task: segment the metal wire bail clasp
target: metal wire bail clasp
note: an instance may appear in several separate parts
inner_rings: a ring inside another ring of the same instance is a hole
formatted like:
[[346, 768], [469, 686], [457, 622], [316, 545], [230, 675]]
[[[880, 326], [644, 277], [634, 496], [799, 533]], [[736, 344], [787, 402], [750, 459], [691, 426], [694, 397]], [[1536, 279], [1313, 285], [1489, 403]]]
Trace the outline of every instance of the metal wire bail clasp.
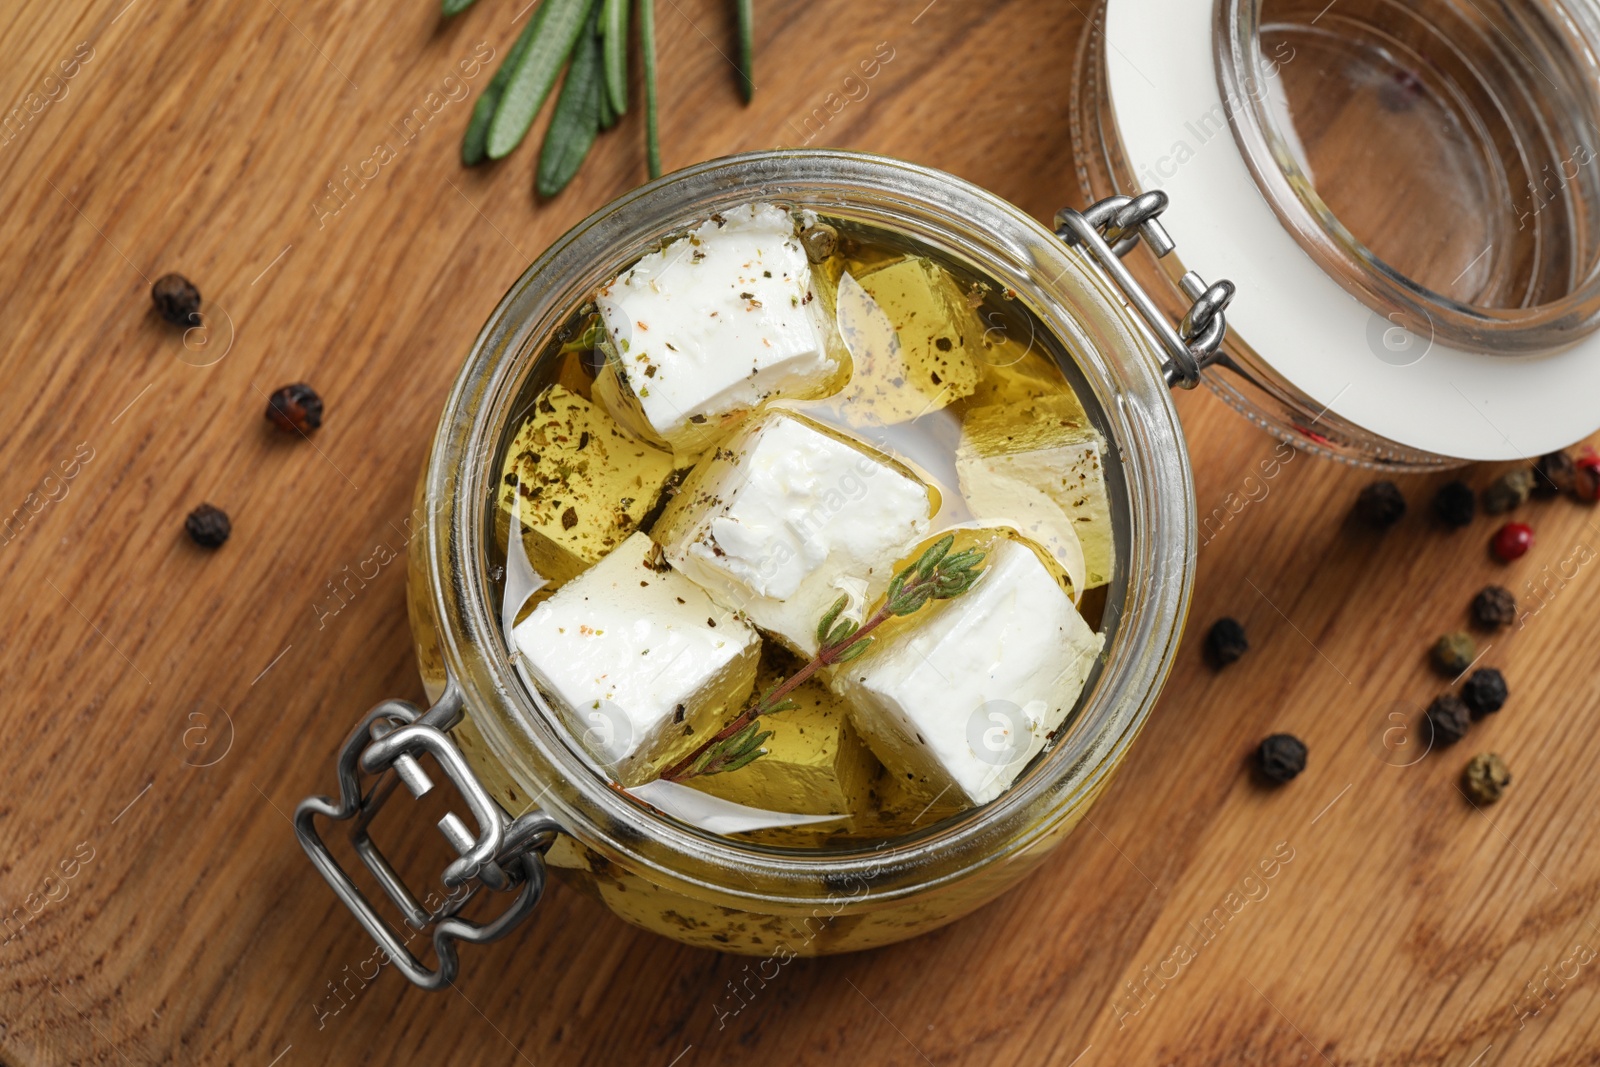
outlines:
[[1225, 310], [1236, 292], [1233, 283], [1224, 279], [1208, 286], [1194, 271], [1187, 272], [1180, 281], [1181, 289], [1194, 302], [1175, 329], [1121, 260], [1143, 238], [1158, 259], [1174, 251], [1174, 242], [1158, 220], [1169, 204], [1165, 192], [1151, 191], [1136, 197], [1121, 195], [1101, 200], [1081, 213], [1067, 208], [1057, 212], [1054, 222], [1057, 236], [1070, 246], [1084, 245], [1128, 298], [1155, 334], [1167, 354], [1162, 372], [1169, 387], [1194, 388], [1202, 370], [1219, 358], [1220, 347], [1226, 332]]
[[[459, 966], [454, 942], [487, 943], [504, 936], [528, 915], [543, 893], [546, 876], [543, 854], [561, 828], [538, 810], [511, 820], [490, 797], [446, 732], [462, 719], [462, 701], [454, 685], [425, 714], [406, 701], [386, 700], [369, 711], [341, 748], [337, 768], [340, 794], [338, 801], [322, 796], [306, 798], [297, 806], [294, 819], [296, 835], [315, 866], [392, 962], [416, 985], [435, 990], [453, 982]], [[417, 798], [431, 791], [434, 784], [416, 757], [430, 754], [461, 793], [478, 829], [475, 835], [455, 812], [446, 813], [438, 825], [459, 855], [441, 876], [448, 894], [431, 909], [410, 890], [366, 831], [370, 822], [400, 782]], [[418, 960], [335, 859], [314, 826], [317, 814], [338, 821], [355, 819], [350, 838], [361, 860], [415, 931], [431, 930], [438, 965], [431, 970]], [[481, 887], [517, 895], [495, 920], [479, 924], [454, 917]], [[360, 772], [379, 777], [363, 794]]]

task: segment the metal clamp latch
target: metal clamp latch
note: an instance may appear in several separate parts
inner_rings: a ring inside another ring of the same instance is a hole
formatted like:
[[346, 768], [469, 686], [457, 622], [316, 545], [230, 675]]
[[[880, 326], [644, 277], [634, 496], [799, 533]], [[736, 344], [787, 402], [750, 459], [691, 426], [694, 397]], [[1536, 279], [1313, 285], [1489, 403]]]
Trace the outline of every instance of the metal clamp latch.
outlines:
[[1056, 235], [1070, 246], [1084, 245], [1116, 283], [1152, 329], [1168, 356], [1162, 370], [1168, 387], [1194, 388], [1203, 369], [1218, 359], [1226, 328], [1224, 311], [1236, 293], [1234, 285], [1225, 279], [1209, 286], [1191, 270], [1182, 277], [1179, 284], [1193, 304], [1175, 329], [1121, 260], [1143, 238], [1159, 259], [1173, 251], [1176, 245], [1158, 219], [1169, 204], [1165, 192], [1151, 191], [1136, 197], [1115, 196], [1099, 201], [1081, 213], [1070, 209], [1060, 210], [1055, 217]]
[[[543, 893], [546, 876], [543, 854], [561, 828], [549, 816], [535, 810], [512, 821], [488, 794], [446, 732], [463, 717], [460, 694], [453, 686], [425, 714], [406, 701], [387, 700], [374, 707], [345, 741], [338, 759], [339, 800], [309, 796], [297, 806], [294, 821], [296, 836], [319, 871], [389, 958], [415, 985], [435, 990], [453, 982], [459, 967], [454, 942], [487, 943], [504, 936], [528, 915]], [[443, 816], [438, 825], [460, 856], [447, 867], [442, 879], [448, 893], [442, 904], [430, 909], [408, 888], [366, 830], [399, 781], [417, 798], [431, 791], [433, 783], [416, 758], [424, 753], [432, 755], [464, 798], [478, 828], [475, 835], [453, 811]], [[410, 951], [332, 855], [313, 823], [318, 814], [337, 821], [355, 819], [350, 836], [357, 853], [414, 930], [432, 928], [437, 967], [429, 970]], [[454, 917], [481, 887], [517, 894], [509, 907], [491, 922], [479, 924]], [[359, 773], [380, 776], [364, 794]]]

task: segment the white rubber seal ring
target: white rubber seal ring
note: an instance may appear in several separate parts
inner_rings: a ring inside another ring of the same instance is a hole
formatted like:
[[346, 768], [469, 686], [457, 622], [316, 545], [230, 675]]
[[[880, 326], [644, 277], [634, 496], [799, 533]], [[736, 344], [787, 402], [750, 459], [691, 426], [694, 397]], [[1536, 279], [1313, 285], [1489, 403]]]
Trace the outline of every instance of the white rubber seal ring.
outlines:
[[1516, 358], [1456, 350], [1390, 323], [1351, 296], [1304, 252], [1276, 217], [1255, 184], [1233, 137], [1215, 68], [1213, 4], [1186, 0], [1108, 0], [1105, 22], [1108, 84], [1117, 125], [1140, 192], [1159, 187], [1170, 195], [1172, 207], [1162, 216], [1185, 266], [1206, 278], [1229, 278], [1239, 291], [1228, 311], [1228, 326], [1290, 383], [1346, 420], [1409, 448], [1466, 460], [1505, 460], [1539, 455], [1573, 444], [1600, 429], [1600, 332], [1558, 352]]

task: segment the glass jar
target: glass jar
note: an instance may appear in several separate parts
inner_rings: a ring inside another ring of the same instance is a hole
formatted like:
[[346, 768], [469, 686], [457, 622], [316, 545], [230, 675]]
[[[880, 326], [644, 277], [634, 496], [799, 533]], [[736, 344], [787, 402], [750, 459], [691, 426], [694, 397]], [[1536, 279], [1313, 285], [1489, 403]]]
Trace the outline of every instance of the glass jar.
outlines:
[[[1468, 0], [1099, 0], [1077, 64], [1071, 115], [1080, 186], [1091, 209], [1057, 215], [1055, 234], [989, 193], [947, 175], [890, 159], [831, 151], [763, 152], [702, 164], [628, 194], [575, 227], [534, 263], [495, 309], [450, 394], [416, 497], [425, 532], [410, 543], [408, 605], [430, 709], [390, 700], [369, 711], [339, 752], [338, 798], [310, 797], [296, 810], [295, 829], [312, 860], [393, 962], [417, 984], [438, 988], [457, 973], [456, 944], [500, 938], [531, 913], [551, 867], [638, 926], [705, 948], [786, 958], [874, 947], [931, 930], [973, 910], [1013, 885], [1074, 828], [1128, 752], [1170, 669], [1190, 596], [1197, 533], [1188, 457], [1168, 388], [1204, 382], [1253, 421], [1299, 448], [1370, 467], [1420, 469], [1541, 454], [1600, 429], [1600, 188], [1600, 14], [1582, 0], [1483, 6]], [[489, 550], [498, 458], [513, 428], [515, 400], [548, 352], [556, 326], [599, 286], [663, 240], [720, 210], [760, 199], [895, 232], [1003, 288], [1071, 353], [1061, 366], [1112, 449], [1106, 465], [1120, 571], [1105, 604], [1106, 657], [1072, 729], [996, 801], [871, 847], [788, 848], [708, 834], [636, 803], [597, 773], [558, 718], [512, 668]], [[459, 856], [443, 873], [445, 896], [416, 897], [371, 839], [367, 824], [398, 782], [418, 797], [434, 788], [425, 755], [459, 792], [476, 827], [450, 813], [438, 825]], [[431, 930], [437, 965], [420, 962], [323, 845], [316, 817], [353, 821], [356, 854], [411, 927]], [[482, 888], [509, 902], [492, 922], [467, 922], [457, 913]], [[1239, 280], [1242, 300], [1223, 317], [1233, 286], [1202, 282], [1200, 273]], [[1170, 196], [1181, 210], [1156, 222]]]
[[1229, 275], [1245, 294], [1232, 310], [1223, 357], [1205, 382], [1253, 421], [1300, 448], [1365, 465], [1405, 469], [1527, 457], [1563, 447], [1600, 429], [1600, 409], [1589, 400], [1600, 381], [1600, 144], [1600, 12], [1585, 0], [1546, 0], [1486, 5], [1464, 0], [1099, 0], [1079, 54], [1072, 110], [1079, 185], [1090, 200], [1162, 189], [1185, 208], [1171, 224], [1183, 254], [1132, 266], [1160, 305], [1176, 314], [1188, 301], [1177, 281], [1187, 267]]
[[[297, 831], [314, 861], [400, 967], [418, 984], [441, 985], [455, 972], [454, 941], [499, 937], [532, 906], [549, 865], [636, 925], [688, 943], [737, 953], [811, 955], [874, 947], [932, 930], [977, 908], [1019, 880], [1073, 829], [1116, 770], [1147, 717], [1174, 658], [1190, 596], [1196, 547], [1193, 489], [1186, 450], [1168, 385], [1195, 378], [1205, 342], [1221, 336], [1225, 285], [1180, 330], [1145, 320], [1112, 281], [1121, 266], [1097, 232], [1110, 229], [1113, 243], [1164, 239], [1149, 204], [1111, 204], [1092, 223], [1071, 212], [1062, 238], [994, 195], [948, 175], [894, 160], [834, 150], [755, 153], [699, 165], [632, 192], [577, 225], [539, 258], [504, 297], [481, 333], [448, 398], [417, 494], [425, 529], [409, 550], [409, 611], [431, 710], [390, 700], [371, 712], [344, 745], [338, 799], [311, 798], [296, 812]], [[559, 719], [511, 665], [489, 552], [499, 457], [514, 427], [514, 404], [540, 359], [550, 357], [554, 329], [599, 287], [663, 240], [722, 209], [753, 201], [773, 202], [898, 233], [1005, 289], [1072, 353], [1064, 370], [1111, 448], [1106, 464], [1119, 572], [1107, 598], [1105, 661], [1072, 729], [1008, 791], [991, 803], [871, 847], [787, 849], [708, 834], [636, 803], [598, 774]], [[476, 833], [452, 815], [440, 825], [462, 856], [445, 872], [446, 902], [428, 907], [410, 893], [365, 832], [371, 809], [387, 792], [366, 789], [360, 774], [390, 770], [416, 794], [432, 786], [415, 757], [432, 754], [478, 818]], [[432, 971], [413, 957], [322, 845], [312, 818], [354, 819], [360, 857], [415, 927], [432, 926], [440, 963]], [[479, 883], [513, 897], [505, 918], [481, 927], [453, 916], [464, 890]]]

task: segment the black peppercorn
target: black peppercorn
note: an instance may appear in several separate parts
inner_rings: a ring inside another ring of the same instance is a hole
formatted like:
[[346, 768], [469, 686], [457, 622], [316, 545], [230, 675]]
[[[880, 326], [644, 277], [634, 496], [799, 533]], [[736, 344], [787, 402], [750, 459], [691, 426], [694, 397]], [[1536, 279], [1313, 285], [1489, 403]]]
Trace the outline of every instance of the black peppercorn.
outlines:
[[1451, 745], [1460, 740], [1468, 731], [1471, 720], [1469, 710], [1459, 698], [1447, 693], [1436, 698], [1427, 709], [1426, 716], [1431, 728], [1434, 742], [1442, 747]]
[[1355, 507], [1355, 513], [1360, 520], [1374, 529], [1383, 530], [1393, 526], [1406, 512], [1406, 502], [1399, 488], [1393, 482], [1379, 481], [1366, 486], [1359, 495]]
[[1506, 588], [1496, 585], [1490, 585], [1481, 590], [1474, 598], [1471, 605], [1471, 613], [1474, 623], [1482, 629], [1493, 631], [1510, 625], [1517, 620], [1517, 604], [1515, 596]]
[[1484, 668], [1473, 672], [1462, 687], [1462, 699], [1470, 709], [1475, 719], [1497, 712], [1503, 707], [1508, 697], [1508, 688], [1501, 672], [1493, 668]]
[[1535, 482], [1532, 495], [1543, 498], [1550, 498], [1572, 490], [1575, 481], [1576, 467], [1572, 457], [1564, 451], [1556, 451], [1541, 457], [1534, 466]]
[[1262, 776], [1274, 783], [1284, 783], [1296, 777], [1306, 766], [1307, 749], [1304, 743], [1291, 734], [1274, 734], [1261, 741], [1256, 754], [1256, 765]]
[[1207, 661], [1213, 666], [1219, 668], [1237, 661], [1250, 648], [1243, 625], [1231, 617], [1225, 617], [1216, 621], [1208, 631], [1204, 647]]
[[294, 383], [276, 390], [269, 399], [264, 416], [280, 429], [286, 432], [304, 434], [316, 429], [322, 424], [324, 406], [321, 398], [307, 383]]
[[1526, 503], [1536, 483], [1533, 470], [1525, 468], [1520, 468], [1508, 472], [1497, 479], [1484, 491], [1482, 503], [1485, 513], [1493, 515], [1504, 514]]
[[1470, 486], [1461, 481], [1452, 481], [1440, 487], [1433, 500], [1433, 508], [1436, 518], [1447, 527], [1457, 529], [1468, 526], [1476, 516], [1476, 495]]
[[1477, 654], [1475, 644], [1470, 636], [1462, 631], [1441, 636], [1431, 649], [1431, 659], [1436, 669], [1446, 677], [1454, 678], [1467, 669], [1474, 662]]
[[1473, 757], [1465, 767], [1462, 777], [1462, 788], [1473, 802], [1480, 805], [1494, 803], [1501, 797], [1511, 782], [1511, 774], [1505, 762], [1498, 754], [1484, 753]]
[[152, 285], [151, 296], [157, 312], [169, 323], [186, 327], [200, 324], [201, 320], [199, 313], [201, 298], [199, 290], [188, 279], [177, 273], [169, 273], [156, 280]]
[[192, 511], [185, 519], [185, 528], [190, 538], [198, 545], [209, 548], [218, 548], [229, 538], [231, 531], [231, 523], [225, 512], [208, 503], [203, 503]]

